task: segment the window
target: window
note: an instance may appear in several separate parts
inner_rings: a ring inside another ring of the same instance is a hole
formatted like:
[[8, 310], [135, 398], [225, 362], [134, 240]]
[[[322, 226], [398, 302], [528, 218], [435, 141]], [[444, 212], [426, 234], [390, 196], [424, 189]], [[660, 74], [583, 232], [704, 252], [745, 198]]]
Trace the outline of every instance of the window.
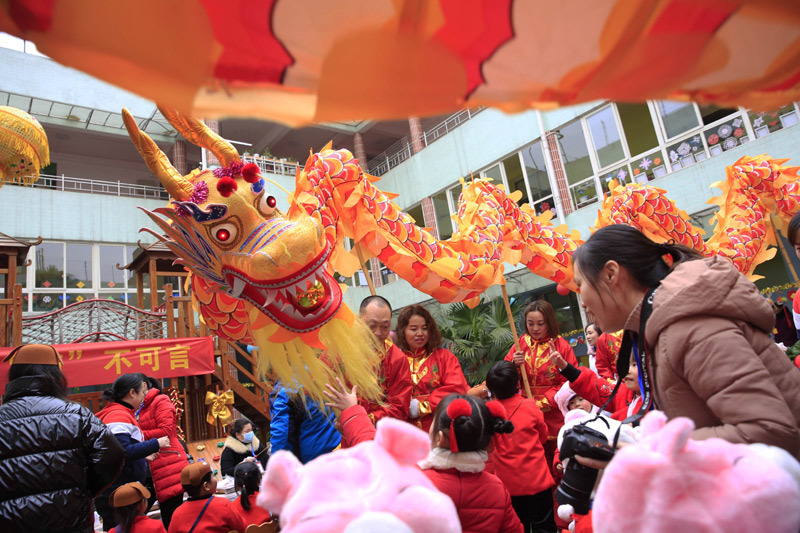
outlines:
[[452, 222], [450, 218], [450, 213], [446, 191], [443, 191], [432, 197], [432, 199], [434, 206], [437, 227], [440, 240], [448, 239], [452, 234]]
[[667, 169], [662, 158], [662, 154], [660, 150], [656, 150], [647, 155], [643, 156], [632, 161], [631, 165], [632, 171], [632, 180], [637, 183], [643, 183], [663, 176], [667, 174]]
[[587, 123], [598, 162], [599, 168], [604, 168], [619, 162], [626, 158], [622, 145], [619, 132], [614, 115], [614, 111], [612, 106], [608, 106], [597, 112], [587, 117]]
[[528, 181], [531, 190], [532, 200], [535, 202], [552, 195], [552, 191], [548, 174], [547, 173], [545, 160], [541, 142], [537, 141], [522, 150], [522, 154]]
[[737, 117], [707, 129], [703, 133], [710, 152], [712, 157], [721, 153], [737, 147], [749, 140], [745, 129], [743, 117], [738, 116]]
[[623, 186], [632, 182], [632, 175], [627, 164], [619, 166], [603, 173], [600, 177], [600, 181], [601, 187], [604, 193], [610, 192], [610, 183], [615, 180], [618, 183]]
[[526, 147], [521, 151], [526, 175], [531, 194], [531, 200], [536, 213], [539, 214], [550, 209], [555, 217], [557, 214], [554, 208], [554, 204], [552, 196], [552, 189], [546, 167], [545, 157], [541, 141], [538, 141]]
[[715, 105], [700, 105], [698, 108], [704, 125], [709, 125], [739, 111], [737, 109], [727, 108], [722, 108]]
[[421, 227], [425, 227], [422, 205], [418, 203], [418, 205], [412, 207], [407, 210], [406, 209], [406, 213], [413, 218], [417, 226]]
[[557, 133], [557, 141], [561, 150], [563, 166], [567, 175], [567, 179], [570, 184], [574, 184], [587, 178], [594, 174], [582, 127], [579, 120], [561, 128]]
[[574, 204], [577, 208], [581, 208], [597, 201], [597, 191], [594, 176], [570, 187], [570, 191]]
[[99, 245], [100, 288], [124, 288], [125, 284], [125, 272], [121, 270], [117, 269], [117, 264], [121, 266], [125, 265], [124, 246]]
[[35, 261], [36, 265], [35, 282], [35, 287], [54, 288], [64, 288], [64, 282], [63, 275], [64, 247], [64, 243], [43, 243], [35, 247]]
[[481, 175], [486, 178], [490, 178], [497, 184], [503, 184], [502, 175], [502, 171], [499, 163], [481, 172]]
[[646, 104], [616, 104], [629, 150], [631, 155], [641, 154], [658, 146], [658, 140], [649, 108]]
[[515, 153], [510, 157], [506, 158], [503, 162], [503, 165], [505, 172], [508, 185], [508, 193], [519, 191], [523, 194], [517, 204], [521, 205], [529, 202], [527, 190], [520, 160], [519, 153]]
[[91, 288], [92, 272], [92, 245], [84, 244], [74, 244], [68, 243], [66, 246], [66, 279], [68, 288], [78, 288], [82, 289], [86, 287]]
[[679, 141], [667, 147], [667, 152], [673, 172], [690, 166], [701, 160], [707, 159], [707, 155], [704, 148], [700, 134]]
[[798, 123], [799, 119], [798, 113], [794, 106], [791, 104], [778, 109], [766, 112], [756, 112], [750, 111], [749, 113], [756, 139], [781, 129]]
[[667, 139], [673, 138], [683, 133], [699, 126], [700, 124], [694, 104], [690, 103], [667, 101], [657, 101], [656, 105], [661, 115], [665, 134]]

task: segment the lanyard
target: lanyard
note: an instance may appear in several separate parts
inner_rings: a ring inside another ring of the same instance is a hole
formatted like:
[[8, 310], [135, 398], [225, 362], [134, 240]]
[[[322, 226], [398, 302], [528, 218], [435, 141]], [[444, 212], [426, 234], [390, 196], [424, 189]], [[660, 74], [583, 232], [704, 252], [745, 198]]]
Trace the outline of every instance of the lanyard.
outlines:
[[[654, 408], [652, 361], [649, 355], [645, 335], [646, 324], [652, 314], [654, 297], [658, 286], [649, 289], [642, 300], [640, 318], [639, 334], [629, 331], [625, 331], [620, 348], [617, 363], [617, 370], [618, 380], [611, 394], [605, 404], [600, 408], [601, 412], [613, 400], [629, 370], [631, 353], [633, 353], [639, 372], [639, 385], [642, 398], [642, 403], [638, 412], [623, 420], [622, 424], [631, 423], [635, 425], [644, 415], [648, 411]], [[616, 433], [613, 445], [616, 447], [619, 432]]]

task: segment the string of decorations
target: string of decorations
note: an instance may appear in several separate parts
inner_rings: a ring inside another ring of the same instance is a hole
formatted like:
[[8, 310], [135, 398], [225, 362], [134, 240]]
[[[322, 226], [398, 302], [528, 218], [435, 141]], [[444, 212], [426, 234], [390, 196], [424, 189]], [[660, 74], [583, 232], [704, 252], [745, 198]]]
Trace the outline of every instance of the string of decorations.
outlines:
[[168, 389], [168, 395], [175, 409], [176, 413], [177, 435], [180, 440], [185, 441], [185, 437], [181, 425], [181, 421], [184, 411], [184, 405], [179, 395], [177, 387], [172, 387]]

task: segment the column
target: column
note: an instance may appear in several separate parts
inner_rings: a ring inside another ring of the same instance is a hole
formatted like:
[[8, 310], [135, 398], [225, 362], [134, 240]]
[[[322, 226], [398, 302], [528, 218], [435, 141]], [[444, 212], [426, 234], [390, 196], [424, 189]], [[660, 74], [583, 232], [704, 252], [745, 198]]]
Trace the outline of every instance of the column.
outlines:
[[438, 225], [437, 222], [434, 204], [431, 197], [423, 198], [421, 205], [423, 213], [423, 222], [426, 227], [431, 228], [433, 236], [437, 239], [439, 239]]
[[381, 265], [380, 261], [374, 257], [369, 259], [369, 264], [370, 274], [372, 278], [373, 284], [376, 288], [383, 286], [382, 278], [380, 273]]
[[188, 174], [186, 156], [186, 142], [184, 139], [178, 138], [173, 146], [173, 151], [172, 164], [181, 176]]
[[544, 138], [546, 145], [546, 154], [552, 165], [554, 175], [556, 182], [556, 193], [561, 202], [564, 216], [568, 215], [575, 210], [572, 201], [561, 156], [558, 145], [557, 132], [549, 131], [544, 133]]
[[363, 137], [359, 131], [354, 134], [354, 155], [358, 160], [360, 166], [364, 172], [368, 172], [367, 158], [365, 152]]
[[[213, 168], [220, 167], [221, 163], [213, 153], [203, 148], [206, 158], [206, 164], [207, 168]], [[209, 129], [218, 134], [219, 134], [219, 122], [216, 120], [205, 120], [203, 121]]]
[[408, 117], [410, 133], [413, 151], [413, 155], [422, 150], [426, 146], [423, 142], [423, 135], [421, 122], [418, 117]]

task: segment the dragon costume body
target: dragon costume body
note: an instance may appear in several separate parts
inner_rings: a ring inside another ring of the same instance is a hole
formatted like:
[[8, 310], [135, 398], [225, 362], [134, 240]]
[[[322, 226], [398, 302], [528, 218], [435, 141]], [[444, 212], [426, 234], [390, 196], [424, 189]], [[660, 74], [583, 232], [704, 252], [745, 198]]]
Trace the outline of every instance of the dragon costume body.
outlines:
[[[412, 285], [443, 303], [463, 301], [473, 306], [488, 287], [504, 283], [503, 263], [522, 264], [537, 274], [574, 290], [570, 255], [582, 242], [577, 232], [552, 226], [550, 211], [537, 216], [528, 204], [517, 205], [521, 193], [506, 194], [502, 187], [480, 178], [464, 184], [455, 219], [459, 229], [447, 240], [440, 240], [399, 209], [392, 197], [373, 185], [379, 179], [364, 173], [350, 151], [327, 148], [310, 156], [298, 174], [286, 214], [279, 211], [269, 183], [254, 164], [243, 165], [235, 149], [200, 122], [163, 108], [161, 112], [189, 141], [213, 151], [222, 167], [181, 176], [125, 110], [122, 114], [130, 135], [148, 165], [173, 198], [168, 206], [146, 212], [165, 235], [155, 233], [190, 271], [193, 300], [206, 323], [218, 336], [259, 346], [259, 371], [302, 386], [314, 399], [322, 399], [322, 387], [337, 375], [358, 386], [361, 395], [370, 398], [379, 394], [374, 374], [376, 346], [367, 328], [342, 302], [342, 288], [333, 278], [334, 271], [349, 277], [361, 265], [355, 254], [344, 245], [347, 238], [367, 257], [375, 257]], [[632, 224], [656, 240], [672, 239], [707, 254], [720, 253], [731, 259], [744, 274], [752, 275], [756, 265], [775, 255], [769, 215], [775, 210], [786, 221], [800, 206], [799, 168], [785, 166], [786, 160], [744, 157], [729, 168], [726, 181], [715, 185], [723, 190], [715, 235], [704, 243], [701, 230], [657, 188], [641, 185], [613, 186], [598, 215], [597, 226], [618, 223]]]

